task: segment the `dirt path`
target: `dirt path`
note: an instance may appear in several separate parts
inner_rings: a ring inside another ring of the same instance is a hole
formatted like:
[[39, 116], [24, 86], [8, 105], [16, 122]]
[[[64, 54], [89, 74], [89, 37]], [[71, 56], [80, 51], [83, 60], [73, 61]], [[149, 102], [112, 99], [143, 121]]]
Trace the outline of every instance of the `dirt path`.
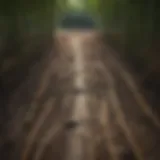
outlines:
[[106, 159], [113, 160], [123, 160], [127, 156], [131, 156], [125, 159], [130, 160], [134, 154], [136, 160], [159, 160], [160, 154], [155, 148], [159, 139], [159, 122], [155, 115], [151, 112], [150, 108], [140, 93], [136, 84], [134, 83], [133, 78], [123, 65], [122, 62], [110, 48], [103, 44], [99, 34], [93, 31], [86, 31], [82, 32], [78, 31], [58, 31], [56, 34], [55, 43], [56, 49], [49, 54], [42, 64], [39, 65], [42, 66], [31, 73], [30, 78], [27, 83], [23, 84], [11, 100], [10, 105], [11, 118], [8, 130], [8, 134], [13, 146], [13, 156], [11, 153], [11, 159], [20, 160], [42, 160], [46, 159], [69, 160], [102, 160]]

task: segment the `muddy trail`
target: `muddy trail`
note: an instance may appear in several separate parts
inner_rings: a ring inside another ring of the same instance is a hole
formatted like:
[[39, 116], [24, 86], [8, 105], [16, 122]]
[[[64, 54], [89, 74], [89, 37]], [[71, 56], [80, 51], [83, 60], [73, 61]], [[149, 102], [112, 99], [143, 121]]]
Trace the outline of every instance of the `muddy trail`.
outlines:
[[103, 44], [103, 40], [99, 34], [93, 31], [57, 31], [56, 34], [53, 49], [40, 64], [33, 69], [28, 79], [14, 94], [9, 103], [9, 115], [10, 119], [7, 123], [5, 138], [1, 140], [3, 145], [1, 145], [2, 151], [6, 150], [6, 154], [2, 154], [0, 159], [17, 160], [49, 160], [53, 159], [60, 160], [153, 160], [160, 160], [159, 143], [159, 131], [160, 123], [156, 115], [152, 112], [151, 108], [145, 100], [138, 87], [131, 73], [127, 70], [122, 61], [110, 47]]

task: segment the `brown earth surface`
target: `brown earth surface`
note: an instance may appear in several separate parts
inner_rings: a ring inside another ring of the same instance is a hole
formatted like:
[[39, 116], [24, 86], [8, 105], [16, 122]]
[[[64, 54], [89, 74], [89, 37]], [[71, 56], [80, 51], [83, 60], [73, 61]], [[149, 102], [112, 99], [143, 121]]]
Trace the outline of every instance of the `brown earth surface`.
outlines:
[[5, 144], [11, 147], [10, 151], [6, 149], [8, 157], [4, 158], [10, 160], [49, 160], [53, 159], [60, 160], [129, 160], [133, 159], [138, 160], [160, 160], [159, 143], [159, 130], [160, 124], [156, 115], [152, 112], [150, 107], [143, 97], [138, 86], [135, 82], [134, 78], [123, 62], [109, 46], [103, 44], [102, 33], [98, 33], [93, 30], [80, 31], [77, 30], [73, 31], [57, 31], [54, 37], [54, 47], [41, 63], [33, 68], [27, 81], [19, 87], [10, 100], [9, 106], [10, 116], [7, 129]]

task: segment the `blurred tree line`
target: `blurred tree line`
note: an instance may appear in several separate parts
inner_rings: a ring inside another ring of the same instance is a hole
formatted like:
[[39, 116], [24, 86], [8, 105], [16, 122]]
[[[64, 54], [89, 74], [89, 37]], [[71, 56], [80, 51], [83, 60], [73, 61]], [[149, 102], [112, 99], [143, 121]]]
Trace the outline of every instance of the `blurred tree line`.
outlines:
[[31, 0], [18, 0], [14, 1], [6, 0], [7, 1], [2, 0], [0, 3], [0, 18], [1, 16], [0, 25], [0, 76], [1, 86], [10, 90], [10, 92], [19, 86], [19, 85], [28, 74], [28, 72], [31, 67], [41, 56], [48, 49], [51, 44], [52, 34], [52, 30], [54, 14], [54, 8], [56, 1], [52, 0], [38, 0], [40, 1], [35, 0], [29, 1]]
[[[110, 20], [109, 27], [114, 28], [119, 27], [120, 31], [117, 37], [111, 36], [113, 39], [113, 43], [117, 46], [117, 50], [122, 53], [125, 58], [134, 70], [139, 77], [142, 85], [150, 92], [149, 96], [153, 101], [156, 105], [160, 104], [159, 98], [160, 96], [160, 56], [160, 49], [159, 45], [160, 39], [160, 2], [157, 0], [151, 0], [153, 1], [145, 0], [114, 0], [114, 3], [110, 4], [112, 9], [110, 15]], [[103, 5], [102, 3], [102, 8], [104, 8]], [[105, 15], [104, 18], [105, 21]], [[104, 11], [105, 13], [105, 8]]]
[[[3, 142], [5, 135], [5, 125], [9, 117], [7, 107], [6, 107], [9, 101], [9, 98], [13, 95], [15, 90], [27, 79], [30, 72], [43, 58], [45, 54], [47, 54], [50, 49], [52, 45], [52, 29], [54, 26], [54, 13], [56, 1], [52, 0], [38, 0], [40, 1], [34, 0], [17, 0], [13, 1], [9, 0], [2, 0], [0, 3], [0, 149]], [[0, 151], [0, 155], [3, 154], [3, 150]]]
[[156, 0], [106, 0], [88, 0], [89, 5], [92, 12], [96, 12], [100, 15], [103, 25], [103, 30], [105, 33], [107, 41], [128, 63], [133, 70], [137, 75], [139, 79], [141, 84], [151, 93], [150, 96], [151, 98], [152, 96], [158, 100], [160, 96], [160, 52], [160, 9], [159, 11], [160, 5], [160, 1]]

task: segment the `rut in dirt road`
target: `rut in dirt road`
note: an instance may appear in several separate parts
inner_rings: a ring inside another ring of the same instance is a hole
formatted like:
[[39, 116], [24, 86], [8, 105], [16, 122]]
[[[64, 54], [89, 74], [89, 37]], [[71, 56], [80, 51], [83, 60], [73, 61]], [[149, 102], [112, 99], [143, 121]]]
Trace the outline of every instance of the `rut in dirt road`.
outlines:
[[160, 160], [160, 155], [158, 150], [159, 132], [160, 122], [152, 112], [139, 91], [137, 86], [134, 82], [133, 78], [123, 65], [121, 61], [110, 48], [103, 44], [102, 39], [93, 32], [74, 32], [58, 33], [55, 39], [55, 48], [40, 65], [41, 67], [31, 73], [30, 78], [17, 92], [10, 101], [11, 119], [8, 128], [8, 138], [13, 142], [13, 147], [10, 159], [19, 160], [49, 160], [53, 159], [60, 160], [103, 160], [107, 159], [112, 160], [131, 160], [131, 158], [137, 160]]

